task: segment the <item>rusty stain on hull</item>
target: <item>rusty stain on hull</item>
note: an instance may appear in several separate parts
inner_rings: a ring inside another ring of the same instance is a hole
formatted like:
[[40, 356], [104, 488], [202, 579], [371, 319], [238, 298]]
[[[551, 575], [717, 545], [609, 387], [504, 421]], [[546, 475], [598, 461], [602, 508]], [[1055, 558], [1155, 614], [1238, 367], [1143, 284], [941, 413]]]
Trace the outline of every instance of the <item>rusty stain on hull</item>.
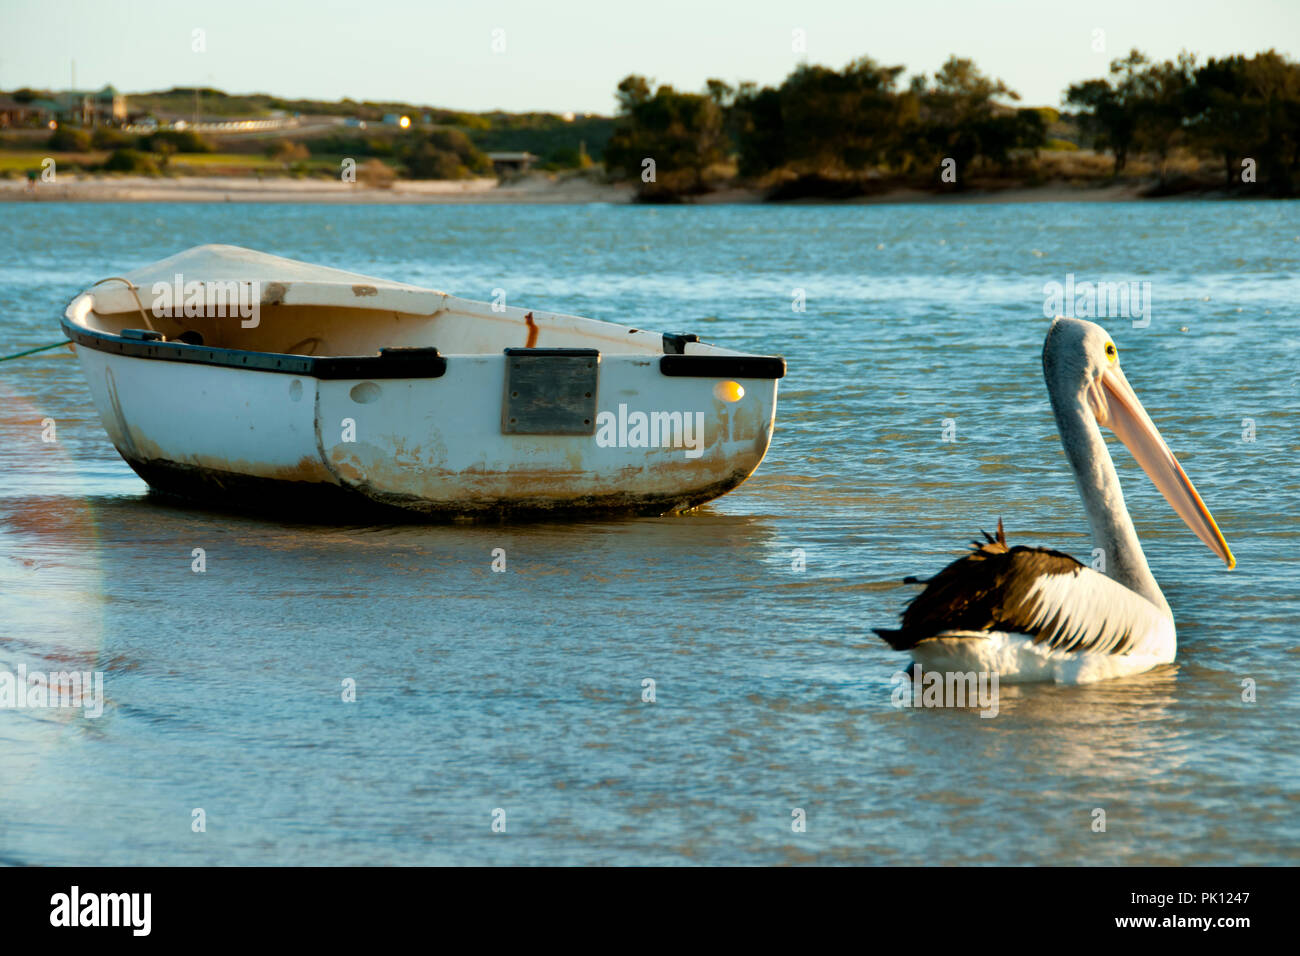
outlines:
[[[376, 475], [365, 475], [361, 461], [336, 448], [326, 461], [307, 455], [289, 467], [197, 455], [185, 462], [170, 460], [155, 444], [138, 435], [133, 452], [118, 448], [130, 466], [156, 491], [218, 505], [294, 511], [328, 508], [330, 520], [342, 512], [405, 512], [406, 520], [450, 518], [489, 519], [500, 516], [558, 516], [574, 514], [659, 515], [688, 511], [732, 490], [754, 473], [766, 450], [766, 441], [755, 442], [754, 454], [741, 464], [722, 455], [694, 461], [676, 460], [626, 466], [596, 482], [584, 482], [587, 473], [568, 469], [541, 469], [496, 471], [474, 466], [462, 471], [422, 468], [415, 493], [390, 492], [375, 484]], [[383, 484], [411, 487], [412, 469], [394, 462], [395, 471]]]
[[282, 304], [287, 293], [288, 289], [288, 284], [279, 282], [268, 282], [262, 287], [261, 302], [262, 305], [278, 305]]
[[198, 502], [225, 507], [265, 510], [271, 508], [299, 511], [324, 507], [363, 510], [364, 502], [346, 488], [337, 484], [306, 479], [254, 477], [249, 474], [157, 459], [145, 460], [123, 456], [127, 463], [154, 491]]
[[[572, 513], [645, 516], [679, 513], [695, 508], [736, 488], [753, 470], [739, 469], [714, 482], [691, 489], [646, 493], [615, 490], [560, 499], [547, 495], [430, 500], [403, 495], [379, 493], [361, 486], [342, 485], [299, 478], [272, 478], [158, 459], [148, 460], [126, 458], [131, 468], [157, 492], [224, 507], [244, 507], [256, 510], [279, 509], [300, 513], [312, 508], [317, 518], [336, 519], [341, 512], [363, 514], [380, 512], [391, 518], [411, 520], [558, 516]], [[318, 513], [322, 507], [331, 509], [328, 516]]]
[[539, 333], [539, 329], [535, 322], [533, 312], [529, 311], [524, 317], [528, 330], [528, 334], [525, 346], [527, 348], [535, 348]]
[[498, 514], [543, 514], [594, 513], [644, 515], [679, 514], [726, 494], [747, 479], [752, 470], [739, 469], [719, 480], [700, 486], [672, 491], [639, 492], [620, 490], [560, 497], [544, 494], [512, 494], [507, 497], [495, 496], [467, 499], [441, 500], [383, 493], [361, 485], [367, 498], [398, 508], [423, 514], [451, 514], [470, 517], [480, 517]]
[[367, 296], [374, 296], [378, 294], [378, 290], [374, 285], [359, 284], [355, 284], [351, 287], [353, 295], [358, 297]]
[[390, 450], [361, 442], [321, 450], [325, 463], [341, 484], [353, 485], [373, 499], [410, 501], [404, 506], [424, 510], [420, 502], [437, 502], [436, 508], [448, 507], [447, 502], [523, 500], [554, 503], [547, 507], [566, 508], [568, 503], [613, 494], [652, 498], [694, 498], [701, 489], [726, 483], [738, 472], [744, 479], [759, 466], [768, 444], [764, 441], [726, 455], [716, 442], [707, 447], [712, 452], [699, 459], [685, 459], [656, 449], [636, 463], [596, 473], [577, 467], [522, 467], [492, 468], [479, 464], [452, 470], [421, 459], [421, 448], [403, 448], [403, 454], [393, 455]]
[[729, 492], [748, 478], [763, 460], [772, 436], [771, 420], [743, 407], [729, 408], [715, 402], [715, 421], [699, 459], [680, 458], [676, 449], [652, 449], [632, 463], [596, 474], [582, 468], [577, 450], [561, 467], [488, 467], [483, 463], [459, 469], [439, 468], [433, 463], [444, 456], [418, 443], [401, 440], [392, 448], [378, 448], [363, 442], [325, 449], [317, 428], [317, 454], [304, 455], [290, 465], [207, 454], [178, 456], [123, 422], [114, 438], [119, 452], [143, 479], [160, 492], [216, 503], [299, 510], [298, 506], [328, 505], [331, 517], [339, 510], [398, 510], [427, 519], [464, 517], [486, 519], [494, 516], [591, 514], [659, 515], [687, 511]]
[[132, 431], [133, 440], [129, 450], [119, 447], [118, 452], [129, 462], [162, 463], [182, 468], [194, 468], [215, 475], [239, 475], [279, 482], [297, 483], [338, 484], [337, 479], [328, 467], [316, 456], [305, 455], [291, 465], [276, 465], [243, 459], [233, 459], [211, 455], [193, 455], [183, 462], [174, 461], [154, 442], [141, 435], [137, 429]]

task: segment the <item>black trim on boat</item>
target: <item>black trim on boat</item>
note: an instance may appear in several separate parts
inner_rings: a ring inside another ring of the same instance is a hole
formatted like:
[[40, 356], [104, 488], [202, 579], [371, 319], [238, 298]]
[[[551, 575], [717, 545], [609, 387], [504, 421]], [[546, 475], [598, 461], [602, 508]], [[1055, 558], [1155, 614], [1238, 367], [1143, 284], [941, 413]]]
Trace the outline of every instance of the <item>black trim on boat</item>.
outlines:
[[123, 335], [93, 332], [75, 325], [65, 318], [61, 324], [66, 335], [75, 344], [96, 350], [136, 357], [255, 370], [312, 377], [323, 380], [365, 379], [438, 378], [446, 373], [446, 360], [436, 348], [414, 347], [389, 347], [372, 356], [308, 356], [240, 350], [139, 338], [140, 330], [125, 330]]
[[662, 335], [663, 349], [664, 354], [685, 354], [685, 344], [700, 342], [699, 337], [696, 333], [673, 332], [664, 332]]
[[786, 366], [784, 358], [779, 356], [745, 356], [666, 354], [660, 358], [660, 371], [664, 376], [691, 377], [769, 379], [779, 379], [785, 376]]
[[368, 379], [435, 378], [443, 376], [446, 371], [446, 360], [434, 347], [387, 347], [380, 349], [378, 356], [341, 357], [319, 357], [314, 359], [313, 371], [306, 373], [322, 380], [363, 378]]
[[127, 339], [135, 341], [164, 341], [163, 333], [152, 330], [145, 330], [141, 329], [127, 328], [120, 331], [120, 336]]
[[[86, 330], [65, 318], [60, 321], [65, 334], [74, 344], [100, 351], [136, 357], [307, 376], [323, 380], [368, 379], [437, 378], [446, 373], [446, 358], [433, 347], [386, 347], [373, 356], [310, 356], [231, 349], [155, 339], [148, 330], [124, 330], [121, 335]], [[780, 379], [786, 374], [785, 358], [777, 356], [664, 354], [660, 358], [661, 375], [677, 377]], [[507, 355], [599, 356], [599, 350], [578, 348], [540, 349], [509, 349], [504, 350]]]
[[508, 347], [502, 350], [507, 357], [584, 357], [599, 358], [600, 354], [599, 349], [589, 348], [530, 348]]

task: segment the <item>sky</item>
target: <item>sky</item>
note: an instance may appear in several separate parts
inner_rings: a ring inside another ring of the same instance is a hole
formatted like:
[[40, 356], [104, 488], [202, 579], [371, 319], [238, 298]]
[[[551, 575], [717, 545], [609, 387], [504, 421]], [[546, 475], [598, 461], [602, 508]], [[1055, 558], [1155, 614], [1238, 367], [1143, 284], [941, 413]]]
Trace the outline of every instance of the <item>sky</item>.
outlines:
[[[1205, 57], [1273, 48], [1295, 59], [1300, 51], [1300, 0], [847, 0], [563, 0], [520, 2], [417, 0], [214, 0], [0, 0], [0, 87], [69, 88], [73, 61], [79, 89], [112, 84], [127, 93], [196, 85], [301, 98], [392, 100], [471, 111], [491, 110], [613, 113], [615, 85], [629, 72], [686, 90], [700, 90], [708, 77], [776, 85], [801, 61], [839, 67], [862, 55], [918, 73], [932, 73], [952, 54], [971, 57], [983, 72], [1005, 80], [1027, 105], [1060, 106], [1061, 92], [1072, 82], [1104, 74], [1110, 60], [1136, 47], [1161, 60], [1186, 49]], [[802, 31], [804, 50], [796, 50], [796, 31]]]

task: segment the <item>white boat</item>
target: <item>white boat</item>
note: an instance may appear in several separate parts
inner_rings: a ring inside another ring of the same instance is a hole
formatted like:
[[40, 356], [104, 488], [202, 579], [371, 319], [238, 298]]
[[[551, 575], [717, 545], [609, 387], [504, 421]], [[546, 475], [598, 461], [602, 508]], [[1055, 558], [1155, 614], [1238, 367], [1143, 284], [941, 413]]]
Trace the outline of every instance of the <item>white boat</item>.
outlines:
[[651, 332], [587, 318], [462, 299], [445, 293], [223, 245], [204, 245], [96, 284], [70, 301], [62, 319], [111, 442], [135, 471], [156, 491], [237, 506], [309, 505], [320, 518], [361, 505], [394, 507], [431, 515], [490, 515], [526, 512], [614, 512], [657, 514], [684, 511], [727, 493], [754, 472], [770, 445], [783, 358], [740, 353], [699, 342], [693, 334]]

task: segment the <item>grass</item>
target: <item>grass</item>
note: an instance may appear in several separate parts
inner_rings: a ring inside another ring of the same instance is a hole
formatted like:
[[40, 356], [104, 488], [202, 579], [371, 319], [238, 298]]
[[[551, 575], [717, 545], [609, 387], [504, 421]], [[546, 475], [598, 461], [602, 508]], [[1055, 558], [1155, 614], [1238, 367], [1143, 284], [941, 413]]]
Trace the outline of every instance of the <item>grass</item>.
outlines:
[[45, 158], [55, 159], [56, 167], [76, 167], [101, 163], [107, 158], [108, 152], [72, 153], [62, 152], [19, 150], [1, 150], [0, 155], [0, 174], [24, 173], [31, 170], [40, 171]]
[[283, 171], [283, 164], [258, 154], [220, 153], [187, 153], [172, 155], [169, 164], [169, 169], [176, 171], [193, 170], [198, 173], [211, 172], [213, 167], [234, 168], [244, 171]]
[[[173, 154], [167, 172], [179, 174], [202, 175], [215, 175], [223, 173], [237, 175], [256, 174], [273, 175], [306, 175], [339, 178], [343, 157], [322, 155], [291, 163], [287, 168], [284, 162], [255, 154], [212, 153], [208, 154]], [[366, 160], [360, 159], [357, 164], [359, 168]]]
[[[333, 177], [339, 176], [343, 157], [316, 156], [287, 168], [283, 162], [258, 154], [236, 153], [185, 153], [172, 155], [164, 174], [205, 176], [222, 175], [306, 175]], [[81, 153], [53, 152], [46, 150], [22, 150], [0, 149], [0, 177], [24, 176], [30, 170], [40, 171], [45, 158], [54, 158], [57, 169], [71, 170], [98, 167], [107, 160], [111, 151], [97, 151]], [[161, 157], [154, 153], [155, 161], [161, 161]]]
[[[53, 158], [58, 167], [84, 167], [101, 165], [107, 159], [111, 151], [104, 150], [81, 153], [53, 152], [46, 150], [0, 150], [0, 174], [7, 172], [23, 173], [29, 170], [40, 170], [45, 158]], [[260, 155], [210, 153], [212, 154], [172, 154], [170, 168], [175, 171], [211, 172], [214, 166], [244, 170], [283, 171], [283, 165]]]

